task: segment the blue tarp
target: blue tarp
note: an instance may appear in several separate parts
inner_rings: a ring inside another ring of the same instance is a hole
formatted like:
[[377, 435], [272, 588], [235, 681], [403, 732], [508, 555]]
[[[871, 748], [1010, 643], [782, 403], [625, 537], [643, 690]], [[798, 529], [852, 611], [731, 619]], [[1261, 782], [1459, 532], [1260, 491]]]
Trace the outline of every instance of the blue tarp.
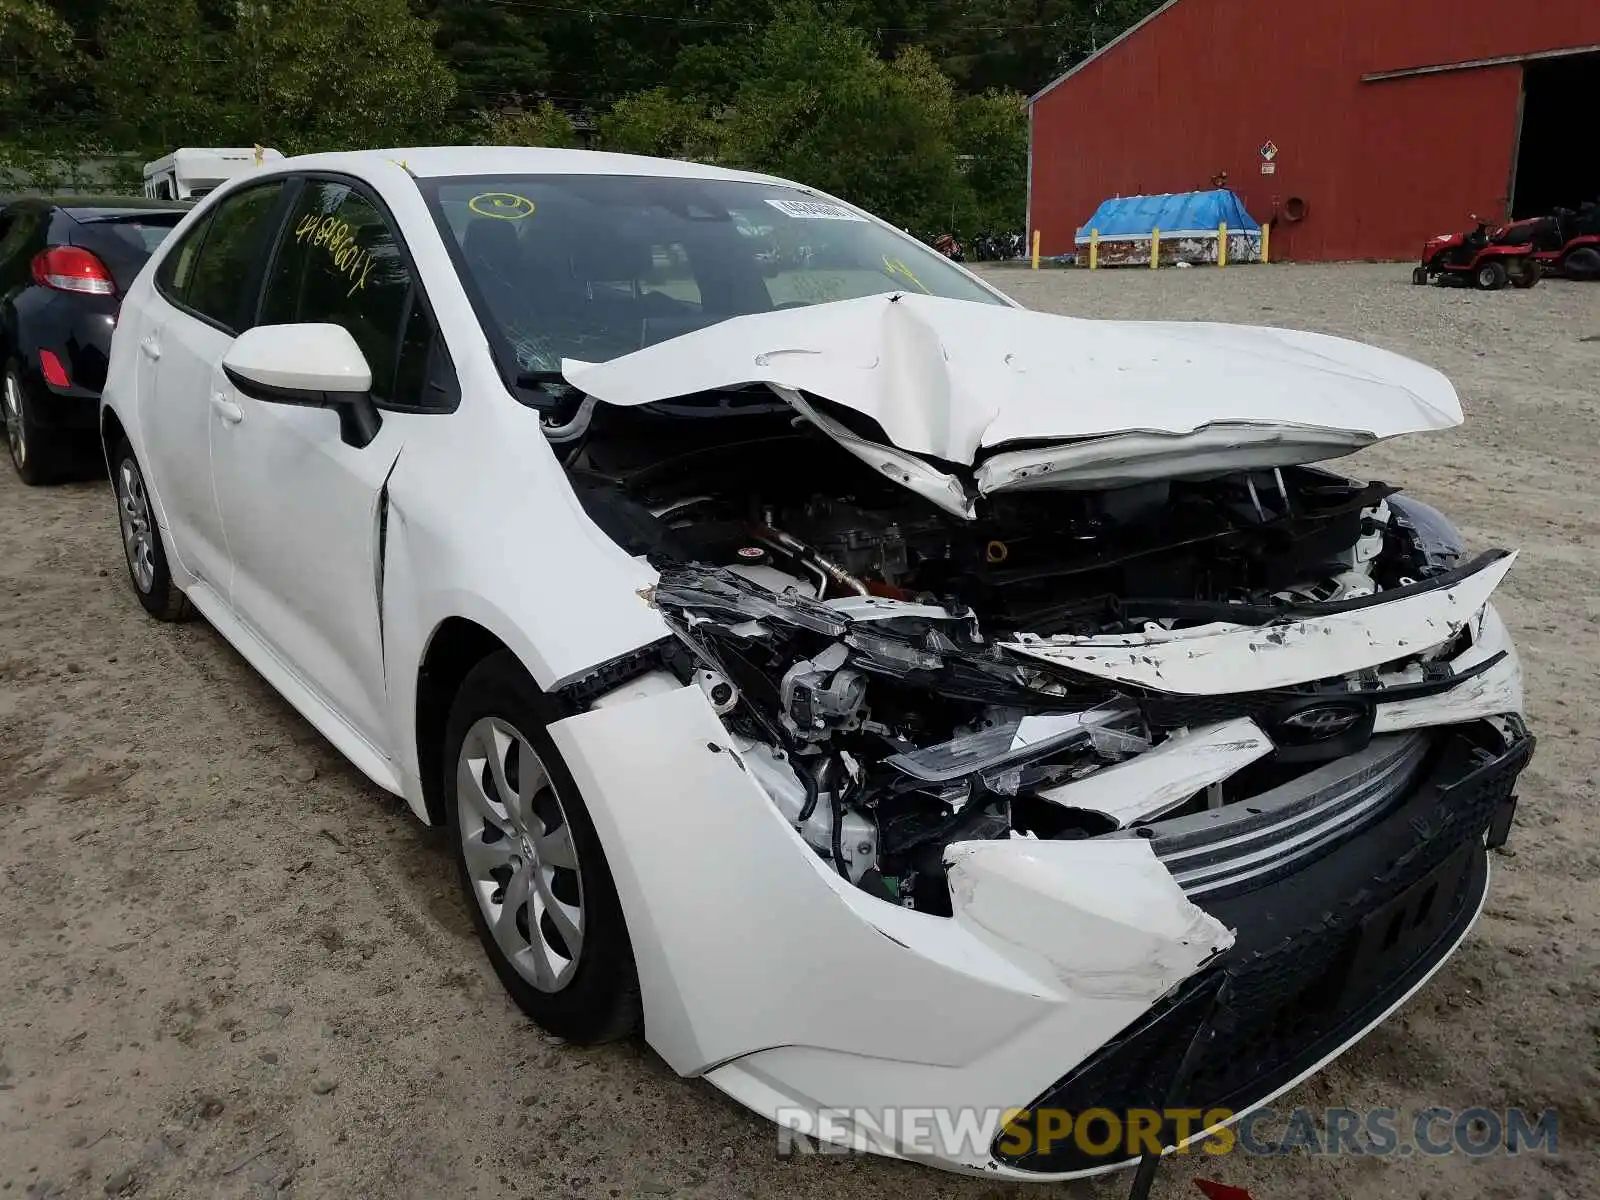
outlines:
[[1097, 229], [1100, 239], [1146, 237], [1158, 227], [1163, 236], [1192, 236], [1216, 233], [1219, 224], [1226, 223], [1230, 232], [1259, 233], [1260, 226], [1247, 212], [1238, 197], [1228, 189], [1177, 194], [1120, 197], [1104, 201], [1087, 223], [1078, 230], [1076, 241], [1087, 244], [1091, 229]]

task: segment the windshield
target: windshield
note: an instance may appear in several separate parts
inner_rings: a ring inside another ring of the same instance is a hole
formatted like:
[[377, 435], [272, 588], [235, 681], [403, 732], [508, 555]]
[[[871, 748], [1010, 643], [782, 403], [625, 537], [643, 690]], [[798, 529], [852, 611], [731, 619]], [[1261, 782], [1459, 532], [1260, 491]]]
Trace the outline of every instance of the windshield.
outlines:
[[995, 305], [1005, 302], [917, 241], [797, 188], [742, 181], [598, 175], [518, 176], [419, 181], [498, 355], [514, 374], [555, 372], [566, 357], [594, 362], [608, 360], [732, 317], [890, 292], [911, 291]]

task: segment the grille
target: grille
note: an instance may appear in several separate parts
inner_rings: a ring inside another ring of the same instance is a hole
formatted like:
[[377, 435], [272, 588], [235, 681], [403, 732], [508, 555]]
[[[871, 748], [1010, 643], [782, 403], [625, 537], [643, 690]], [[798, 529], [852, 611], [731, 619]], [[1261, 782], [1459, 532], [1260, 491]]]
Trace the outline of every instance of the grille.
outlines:
[[1227, 896], [1274, 878], [1372, 821], [1415, 787], [1424, 767], [1431, 741], [1426, 734], [1415, 733], [1377, 738], [1365, 748], [1244, 802], [1147, 827], [1142, 833], [1151, 838], [1152, 847], [1190, 897]]
[[[1079, 1113], [1099, 1106], [1126, 1117], [1131, 1109], [1172, 1107], [1240, 1110], [1286, 1085], [1378, 1017], [1446, 955], [1468, 926], [1488, 881], [1482, 837], [1498, 807], [1510, 799], [1516, 778], [1532, 754], [1533, 739], [1524, 735], [1505, 747], [1487, 727], [1473, 727], [1445, 745], [1424, 781], [1378, 823], [1297, 872], [1205, 907], [1238, 932], [1235, 945], [1214, 967], [1182, 985], [1160, 1005], [1030, 1105]], [[1395, 942], [1380, 939], [1374, 956], [1371, 919], [1409, 901], [1418, 888], [1436, 888], [1425, 938]], [[1005, 1155], [1003, 1139], [994, 1145], [995, 1155], [1026, 1171], [1059, 1172], [1106, 1165], [1122, 1158], [1115, 1147], [1100, 1158], [1084, 1152], [1078, 1139], [1061, 1139], [1044, 1154]], [[1229, 984], [1226, 1007], [1215, 1014], [1205, 1052], [1176, 1099], [1169, 1098], [1177, 1066], [1208, 1013], [1224, 972]], [[1176, 1132], [1169, 1126], [1163, 1135], [1170, 1145]]]

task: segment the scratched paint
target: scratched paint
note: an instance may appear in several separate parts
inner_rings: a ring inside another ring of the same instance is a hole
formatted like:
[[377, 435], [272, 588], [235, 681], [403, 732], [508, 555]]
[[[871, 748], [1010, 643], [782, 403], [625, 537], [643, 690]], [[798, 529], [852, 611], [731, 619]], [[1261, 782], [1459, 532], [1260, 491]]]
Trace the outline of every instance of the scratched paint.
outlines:
[[1484, 606], [1518, 556], [1514, 553], [1495, 560], [1447, 588], [1404, 595], [1362, 608], [1262, 629], [1219, 622], [1200, 627], [1173, 630], [1154, 625], [1137, 635], [1020, 637], [1006, 646], [1015, 652], [1109, 680], [1181, 694], [1205, 695], [1264, 689], [1313, 681], [1395, 662], [1429, 647], [1448, 643]]

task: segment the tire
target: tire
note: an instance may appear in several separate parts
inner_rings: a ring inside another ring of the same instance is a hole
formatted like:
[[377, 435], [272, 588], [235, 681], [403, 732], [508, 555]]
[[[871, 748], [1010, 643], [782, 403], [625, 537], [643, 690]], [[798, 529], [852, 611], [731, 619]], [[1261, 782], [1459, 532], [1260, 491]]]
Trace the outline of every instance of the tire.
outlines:
[[111, 474], [129, 580], [141, 604], [150, 615], [161, 621], [176, 622], [185, 620], [193, 614], [190, 602], [172, 578], [159, 527], [155, 519], [142, 471], [129, 441], [124, 437], [112, 453]]
[[[598, 836], [577, 787], [546, 729], [565, 713], [539, 689], [510, 651], [499, 651], [469, 671], [452, 705], [444, 744], [446, 823], [465, 900], [477, 933], [500, 980], [518, 1006], [543, 1029], [574, 1043], [591, 1044], [626, 1037], [641, 1027], [642, 1007], [633, 953], [621, 907]], [[531, 922], [535, 902], [544, 910], [536, 928]], [[515, 811], [501, 797], [519, 795]]]
[[1600, 279], [1600, 252], [1590, 247], [1580, 247], [1565, 256], [1561, 264], [1561, 272], [1566, 278], [1574, 280], [1593, 280]]
[[1482, 290], [1498, 290], [1506, 286], [1508, 275], [1505, 265], [1497, 259], [1490, 259], [1474, 269], [1473, 278], [1477, 287]]
[[1533, 287], [1539, 283], [1542, 276], [1542, 268], [1536, 260], [1529, 258], [1520, 262], [1516, 271], [1510, 276], [1513, 287], [1525, 290]]
[[66, 473], [68, 465], [67, 447], [58, 431], [39, 425], [34, 418], [32, 406], [16, 359], [5, 363], [2, 395], [7, 446], [12, 464], [20, 478], [31, 487], [55, 482]]
[[1426, 267], [1418, 266], [1413, 269], [1411, 277], [1412, 283], [1419, 286], [1428, 284], [1428, 273]]

